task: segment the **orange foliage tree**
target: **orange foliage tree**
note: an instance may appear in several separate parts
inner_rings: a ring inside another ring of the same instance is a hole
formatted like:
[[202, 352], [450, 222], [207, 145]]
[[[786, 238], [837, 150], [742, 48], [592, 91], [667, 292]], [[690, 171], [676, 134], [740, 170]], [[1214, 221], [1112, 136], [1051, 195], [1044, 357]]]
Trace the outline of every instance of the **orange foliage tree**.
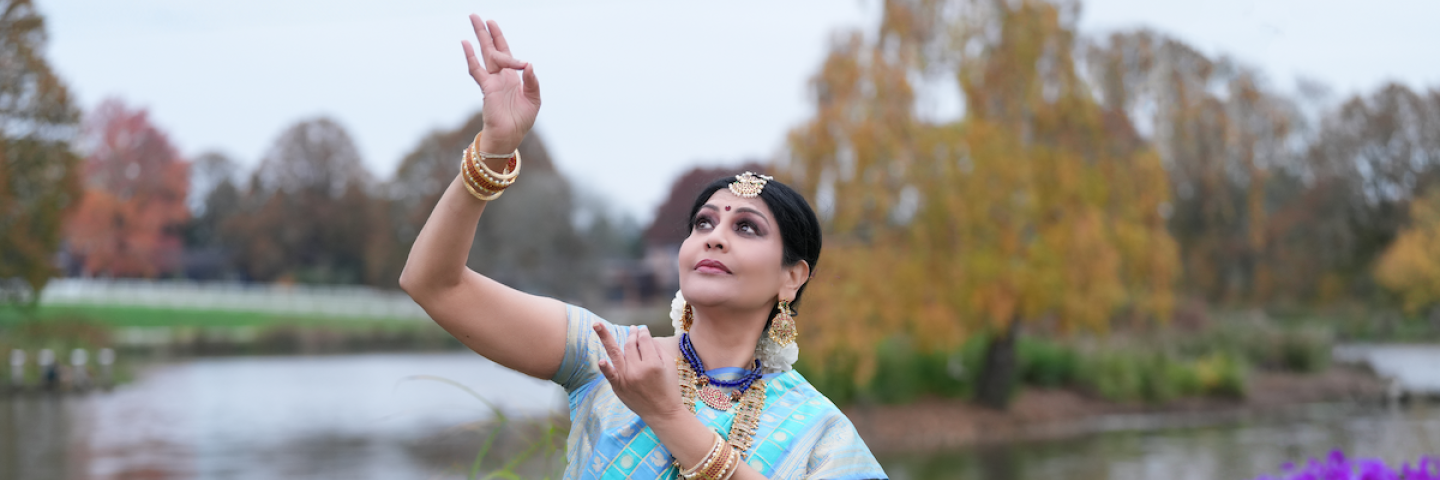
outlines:
[[72, 254], [79, 260], [83, 274], [113, 277], [153, 277], [174, 272], [178, 268], [183, 246], [181, 230], [190, 217], [186, 201], [189, 184], [189, 163], [180, 156], [165, 134], [153, 125], [144, 109], [129, 109], [118, 99], [104, 101], [87, 119], [84, 130], [90, 152], [84, 162], [83, 175], [86, 191], [75, 214], [67, 222], [67, 237]]
[[[1015, 376], [1014, 343], [1020, 324], [1046, 323], [1065, 332], [1080, 327], [1103, 330], [1116, 315], [1164, 319], [1173, 308], [1172, 284], [1179, 268], [1176, 245], [1166, 230], [1163, 206], [1171, 197], [1159, 157], [1139, 140], [1124, 113], [1102, 108], [1077, 76], [1072, 58], [1074, 31], [1063, 8], [1045, 2], [930, 2], [888, 2], [877, 41], [855, 33], [838, 41], [813, 81], [817, 107], [815, 118], [791, 132], [789, 157], [782, 167], [784, 178], [815, 199], [827, 233], [827, 261], [818, 271], [807, 309], [824, 321], [806, 322], [807, 358], [826, 361], [849, 352], [860, 353], [855, 380], [861, 383], [874, 374], [874, 340], [901, 334], [928, 350], [954, 348], [975, 332], [993, 334], [977, 395], [987, 403], [1001, 408], [1008, 400]], [[924, 121], [915, 114], [915, 72], [951, 67], [966, 106], [963, 118], [953, 122]]]

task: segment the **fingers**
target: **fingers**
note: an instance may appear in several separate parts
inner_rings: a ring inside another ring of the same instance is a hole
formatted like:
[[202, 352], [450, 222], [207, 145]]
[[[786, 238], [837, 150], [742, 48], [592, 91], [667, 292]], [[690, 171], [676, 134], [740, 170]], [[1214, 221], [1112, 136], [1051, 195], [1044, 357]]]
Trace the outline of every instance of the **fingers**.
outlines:
[[[609, 378], [614, 378], [613, 374], [622, 370], [624, 363], [623, 353], [615, 339], [611, 334], [610, 330], [604, 327], [602, 323], [597, 322], [592, 325], [603, 345], [610, 360], [608, 365], [611, 373], [605, 374]], [[607, 365], [604, 360], [600, 362], [602, 373], [605, 373]]]
[[495, 53], [496, 49], [491, 35], [482, 19], [478, 15], [472, 14], [470, 19], [477, 38], [481, 46], [481, 59], [485, 62], [484, 69], [490, 73], [496, 73], [501, 69], [491, 59]]
[[639, 333], [640, 329], [635, 326], [630, 326], [627, 338], [625, 352], [627, 356], [626, 360], [629, 361], [633, 360], [638, 363], [644, 361], [644, 357], [639, 343], [640, 337]]
[[540, 91], [537, 77], [535, 76], [533, 65], [525, 64], [523, 75], [523, 93], [533, 104], [538, 105], [541, 103], [540, 98]]
[[650, 361], [657, 360], [661, 358], [658, 352], [658, 348], [649, 331], [647, 326], [639, 326], [638, 331], [637, 351], [644, 360]]
[[653, 340], [647, 327], [645, 329], [643, 334], [649, 345], [649, 350], [644, 353], [648, 357], [653, 356], [654, 359], [666, 360], [668, 356], [661, 349], [658, 342]]
[[489, 58], [488, 64], [497, 66], [497, 68], [509, 68], [519, 70], [523, 70], [528, 64], [525, 62], [514, 58], [507, 53], [497, 52], [493, 52]]
[[497, 22], [493, 20], [485, 22], [493, 38], [494, 44], [497, 50], [506, 54], [510, 54], [511, 52], [508, 44]]
[[482, 66], [479, 60], [476, 56], [472, 46], [468, 41], [462, 40], [462, 47], [465, 53], [469, 71], [473, 79], [478, 83], [483, 84], [484, 80], [489, 76], [489, 72]]

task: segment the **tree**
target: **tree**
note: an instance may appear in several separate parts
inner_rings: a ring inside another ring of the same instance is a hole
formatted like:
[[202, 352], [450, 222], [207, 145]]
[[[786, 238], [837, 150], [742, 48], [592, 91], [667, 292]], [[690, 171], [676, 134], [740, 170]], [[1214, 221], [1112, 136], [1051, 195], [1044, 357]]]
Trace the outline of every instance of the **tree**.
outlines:
[[61, 243], [63, 219], [74, 207], [80, 195], [79, 158], [71, 152], [70, 143], [74, 137], [79, 116], [67, 89], [44, 58], [46, 36], [43, 19], [29, 0], [7, 0], [0, 3], [0, 74], [0, 301], [34, 306], [50, 277], [58, 273], [53, 261]]
[[185, 230], [186, 259], [185, 263], [186, 275], [192, 278], [221, 278], [231, 276], [235, 274], [230, 252], [240, 246], [223, 235], [223, 223], [241, 210], [242, 193], [237, 184], [238, 164], [225, 155], [215, 152], [208, 152], [197, 156], [192, 165], [190, 204], [192, 218]]
[[[1166, 318], [1173, 307], [1172, 283], [1178, 271], [1176, 246], [1166, 230], [1162, 206], [1171, 198], [1159, 157], [1140, 140], [1124, 114], [1099, 106], [1077, 74], [1073, 60], [1075, 15], [1044, 2], [896, 2], [887, 2], [878, 40], [871, 44], [857, 33], [836, 43], [815, 81], [816, 118], [792, 132], [785, 178], [814, 197], [827, 230], [827, 256], [845, 260], [821, 265], [808, 304], [825, 321], [812, 324], [806, 334], [820, 348], [807, 348], [807, 358], [825, 361], [841, 351], [872, 352], [875, 340], [901, 331], [926, 349], [954, 349], [970, 334], [989, 332], [992, 337], [977, 396], [988, 405], [1004, 407], [1016, 377], [1014, 347], [1021, 324], [1104, 330], [1113, 317]], [[953, 67], [966, 108], [963, 120], [937, 125], [917, 119], [913, 107], [916, 70]], [[862, 357], [857, 370], [861, 380], [873, 374], [873, 358]]]
[[[572, 298], [596, 295], [600, 267], [596, 247], [579, 235], [573, 222], [576, 206], [571, 185], [556, 168], [539, 133], [532, 131], [518, 147], [523, 162], [521, 178], [502, 198], [489, 205], [479, 222], [467, 263], [473, 269], [510, 286], [533, 293]], [[477, 113], [456, 129], [435, 132], [427, 136], [401, 162], [390, 188], [398, 256], [391, 284], [398, 279], [399, 267], [403, 266], [404, 256], [444, 191], [457, 176], [462, 150], [468, 146], [483, 126], [482, 117]]]
[[379, 272], [370, 268], [376, 263], [366, 261], [367, 253], [383, 241], [389, 228], [383, 214], [384, 205], [374, 199], [371, 176], [362, 162], [351, 138], [341, 125], [327, 117], [297, 122], [280, 134], [253, 175], [238, 212], [222, 223], [221, 229], [225, 237], [234, 239], [236, 261], [251, 279], [267, 281], [284, 280], [312, 283], [379, 283]]
[[79, 259], [83, 274], [113, 277], [152, 277], [177, 271], [183, 247], [181, 229], [189, 217], [186, 201], [189, 183], [189, 163], [181, 158], [166, 136], [151, 123], [145, 109], [130, 110], [118, 99], [110, 99], [100, 104], [86, 120], [84, 134], [89, 152], [84, 165], [85, 194], [75, 214], [67, 223], [67, 236], [72, 254]]
[[1403, 303], [1404, 309], [1413, 314], [1428, 308], [1432, 309], [1433, 315], [1440, 316], [1440, 250], [1435, 247], [1440, 244], [1440, 189], [1432, 189], [1425, 195], [1414, 200], [1410, 205], [1411, 224], [1402, 231], [1377, 262], [1375, 274], [1378, 281], [1399, 296]]

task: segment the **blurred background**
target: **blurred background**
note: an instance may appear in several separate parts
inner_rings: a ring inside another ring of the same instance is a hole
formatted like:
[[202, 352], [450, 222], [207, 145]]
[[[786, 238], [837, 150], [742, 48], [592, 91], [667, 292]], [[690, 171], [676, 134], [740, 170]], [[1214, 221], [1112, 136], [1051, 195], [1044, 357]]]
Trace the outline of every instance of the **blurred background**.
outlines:
[[569, 424], [560, 388], [489, 363], [442, 332], [396, 285], [410, 247], [481, 124], [481, 93], [466, 73], [459, 40], [474, 38], [466, 14], [499, 20], [517, 56], [536, 65], [545, 103], [537, 126], [521, 147], [525, 177], [481, 219], [468, 266], [515, 288], [584, 306], [617, 323], [645, 324], [666, 335], [688, 205], [703, 183], [747, 170], [769, 173], [804, 193], [823, 220], [826, 246], [800, 312], [801, 373], [844, 409], [894, 479], [1162, 478], [1249, 479], [1337, 451], [1396, 464], [1440, 451], [1440, 204], [1440, 63], [1432, 62], [1440, 8], [1430, 2], [1155, 1], [809, 0], [691, 5], [638, 0], [507, 5], [446, 1], [403, 6], [384, 2], [107, 2], [0, 0], [0, 353], [6, 361], [0, 403], [0, 478], [557, 478]]

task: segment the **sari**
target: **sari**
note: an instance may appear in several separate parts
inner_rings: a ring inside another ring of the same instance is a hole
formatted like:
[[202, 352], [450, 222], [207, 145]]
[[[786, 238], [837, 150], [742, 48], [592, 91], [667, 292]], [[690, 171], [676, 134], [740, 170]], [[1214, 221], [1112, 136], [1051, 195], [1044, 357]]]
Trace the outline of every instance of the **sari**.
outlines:
[[[552, 380], [566, 390], [572, 425], [567, 442], [565, 479], [678, 479], [671, 454], [648, 426], [616, 397], [608, 381], [598, 372], [597, 361], [608, 357], [591, 325], [598, 320], [608, 329], [623, 349], [629, 328], [611, 324], [583, 308], [567, 304], [567, 336], [564, 360]], [[762, 413], [746, 463], [768, 478], [808, 478], [841, 480], [887, 478], [877, 461], [844, 414], [796, 371], [764, 374], [766, 397]], [[697, 402], [697, 418], [726, 438], [734, 419], [734, 413], [715, 410]], [[706, 371], [714, 378], [733, 378], [742, 375], [744, 370], [732, 367]]]

